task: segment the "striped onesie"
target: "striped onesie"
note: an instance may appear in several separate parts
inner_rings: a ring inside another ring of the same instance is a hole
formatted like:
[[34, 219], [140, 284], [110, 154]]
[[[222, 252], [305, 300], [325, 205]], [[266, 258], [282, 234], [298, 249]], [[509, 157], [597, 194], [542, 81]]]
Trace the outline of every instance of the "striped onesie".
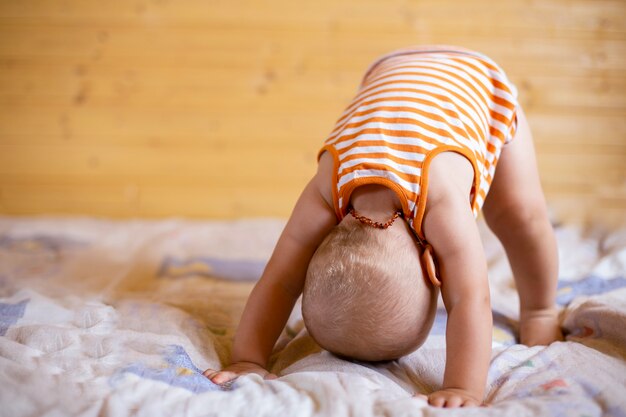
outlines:
[[384, 185], [396, 192], [402, 204], [404, 217], [418, 236], [423, 240], [422, 221], [426, 204], [429, 163], [440, 152], [453, 151], [465, 156], [472, 164], [474, 171], [474, 183], [469, 197], [474, 215], [478, 214], [488, 192], [503, 145], [511, 140], [516, 130], [516, 90], [499, 66], [484, 55], [458, 47], [438, 46], [402, 49], [383, 56], [373, 63], [366, 72], [356, 96], [339, 119], [320, 152], [330, 151], [334, 159], [333, 198], [337, 218], [342, 219], [348, 211], [351, 193], [358, 186], [369, 184]]

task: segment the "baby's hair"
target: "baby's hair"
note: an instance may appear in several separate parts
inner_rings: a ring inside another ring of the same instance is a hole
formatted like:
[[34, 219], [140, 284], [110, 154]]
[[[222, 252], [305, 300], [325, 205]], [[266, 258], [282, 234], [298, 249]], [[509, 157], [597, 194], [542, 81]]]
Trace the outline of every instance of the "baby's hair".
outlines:
[[422, 344], [432, 324], [437, 292], [424, 281], [419, 262], [419, 255], [407, 224], [403, 221], [392, 228], [381, 230], [354, 221], [341, 223], [333, 229], [318, 248], [309, 264], [303, 295], [303, 317], [311, 336], [324, 348], [338, 355], [372, 361], [394, 359], [409, 353]]

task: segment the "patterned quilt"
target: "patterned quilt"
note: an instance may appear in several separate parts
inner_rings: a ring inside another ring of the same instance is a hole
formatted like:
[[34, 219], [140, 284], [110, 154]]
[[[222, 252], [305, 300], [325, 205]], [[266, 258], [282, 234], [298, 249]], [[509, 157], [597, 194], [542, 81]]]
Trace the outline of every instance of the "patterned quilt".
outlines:
[[515, 343], [518, 303], [509, 267], [499, 242], [480, 224], [489, 262], [494, 320], [493, 349], [487, 388], [487, 407], [450, 410], [434, 409], [412, 394], [431, 392], [441, 385], [445, 354], [446, 311], [440, 306], [432, 333], [423, 347], [401, 360], [377, 364], [344, 361], [320, 349], [308, 335], [297, 307], [276, 346], [271, 363], [278, 380], [265, 381], [255, 375], [245, 376], [226, 386], [215, 385], [201, 375], [203, 369], [227, 362], [234, 332], [249, 291], [261, 273], [285, 222], [278, 220], [246, 220], [227, 222], [209, 222], [178, 220], [144, 221], [115, 221], [84, 218], [0, 218], [0, 416], [280, 416], [558, 416], [626, 416], [626, 228], [614, 230], [557, 226], [561, 267], [558, 300], [567, 341], [531, 348]]

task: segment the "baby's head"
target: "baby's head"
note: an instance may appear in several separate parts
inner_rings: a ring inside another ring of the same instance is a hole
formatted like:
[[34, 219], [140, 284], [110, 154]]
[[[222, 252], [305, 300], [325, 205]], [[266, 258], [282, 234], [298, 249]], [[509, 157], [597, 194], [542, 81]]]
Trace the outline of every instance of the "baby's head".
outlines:
[[419, 259], [418, 246], [408, 225], [402, 220], [383, 230], [361, 223], [351, 216], [347, 216], [326, 237], [315, 253], [309, 265], [303, 295], [302, 309], [305, 324], [310, 334], [321, 347], [338, 355], [366, 361], [375, 361], [395, 359], [412, 352], [424, 342], [432, 325], [436, 309], [438, 291], [423, 275]]

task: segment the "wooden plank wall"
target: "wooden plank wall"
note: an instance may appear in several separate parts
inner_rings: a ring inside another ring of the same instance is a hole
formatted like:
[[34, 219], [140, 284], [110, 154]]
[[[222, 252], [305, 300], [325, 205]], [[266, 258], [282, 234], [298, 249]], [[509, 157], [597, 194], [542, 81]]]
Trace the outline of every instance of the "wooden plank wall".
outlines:
[[143, 217], [182, 216], [208, 218], [232, 218], [246, 216], [287, 216], [301, 190], [316, 168], [316, 151], [356, 89], [364, 70], [374, 58], [395, 48], [418, 44], [457, 44], [482, 51], [501, 63], [517, 87], [534, 131], [543, 184], [551, 206], [564, 218], [624, 219], [626, 211], [626, 4], [625, 0], [464, 0], [327, 0], [307, 1], [281, 0], [58, 0], [0, 0], [0, 214], [80, 214], [116, 217]]

